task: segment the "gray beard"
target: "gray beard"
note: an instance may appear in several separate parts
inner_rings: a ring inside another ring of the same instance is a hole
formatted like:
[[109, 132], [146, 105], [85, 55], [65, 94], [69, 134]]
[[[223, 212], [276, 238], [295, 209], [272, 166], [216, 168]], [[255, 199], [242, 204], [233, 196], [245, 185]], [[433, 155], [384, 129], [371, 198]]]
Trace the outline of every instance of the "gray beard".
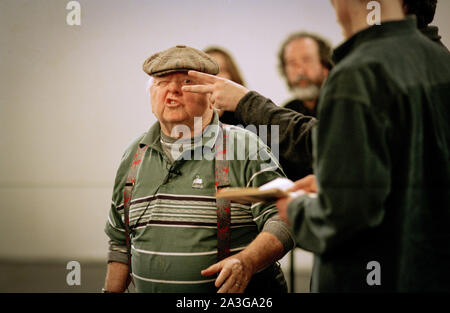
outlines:
[[303, 87], [297, 86], [291, 88], [291, 91], [296, 98], [303, 101], [309, 101], [318, 99], [320, 93], [320, 89], [317, 85], [313, 84], [309, 84], [311, 85]]

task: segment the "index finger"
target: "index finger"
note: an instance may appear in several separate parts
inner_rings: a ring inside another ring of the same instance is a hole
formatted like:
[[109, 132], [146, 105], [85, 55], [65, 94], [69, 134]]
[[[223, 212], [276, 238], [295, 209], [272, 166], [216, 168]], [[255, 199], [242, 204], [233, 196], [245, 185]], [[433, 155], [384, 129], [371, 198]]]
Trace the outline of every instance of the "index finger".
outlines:
[[188, 76], [199, 79], [201, 83], [211, 83], [211, 84], [215, 83], [218, 79], [216, 76], [192, 70], [189, 70], [188, 72]]
[[221, 268], [219, 263], [216, 263], [205, 269], [201, 271], [201, 275], [208, 276], [210, 276], [220, 271]]
[[182, 91], [186, 92], [199, 93], [212, 93], [214, 90], [214, 86], [212, 85], [187, 85], [182, 87]]
[[296, 191], [300, 189], [302, 189], [308, 191], [309, 191], [314, 188], [313, 184], [315, 183], [315, 176], [313, 175], [309, 175], [295, 182], [294, 185], [287, 190], [288, 192], [291, 191]]

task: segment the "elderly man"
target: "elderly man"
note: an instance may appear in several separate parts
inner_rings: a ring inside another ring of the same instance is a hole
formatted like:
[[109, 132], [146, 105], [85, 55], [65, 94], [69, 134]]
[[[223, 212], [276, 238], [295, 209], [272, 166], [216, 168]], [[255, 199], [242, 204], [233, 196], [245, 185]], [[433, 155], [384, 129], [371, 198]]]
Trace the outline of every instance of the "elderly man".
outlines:
[[[284, 175], [266, 146], [252, 133], [239, 128], [221, 125], [208, 96], [183, 92], [182, 87], [197, 84], [198, 80], [188, 77], [187, 70], [195, 70], [214, 75], [219, 71], [217, 63], [203, 51], [180, 45], [149, 57], [144, 63], [143, 70], [153, 78], [150, 89], [152, 110], [158, 119], [148, 132], [136, 139], [127, 149], [122, 159], [116, 178], [111, 208], [105, 231], [110, 239], [110, 249], [105, 287], [105, 292], [123, 292], [127, 286], [131, 262], [132, 275], [138, 292], [215, 292], [256, 292], [287, 292], [283, 275], [276, 261], [285, 255], [295, 244], [285, 223], [278, 218], [274, 204], [260, 204], [247, 205], [215, 199], [216, 190], [225, 187], [256, 187]], [[244, 156], [239, 158], [237, 146], [246, 148]]]
[[331, 46], [326, 40], [315, 34], [304, 32], [299, 32], [290, 35], [284, 42], [281, 47], [279, 54], [279, 69], [286, 81], [290, 90], [295, 98], [282, 106], [296, 111], [305, 115], [316, 116], [316, 108], [321, 88], [332, 68], [331, 53]]

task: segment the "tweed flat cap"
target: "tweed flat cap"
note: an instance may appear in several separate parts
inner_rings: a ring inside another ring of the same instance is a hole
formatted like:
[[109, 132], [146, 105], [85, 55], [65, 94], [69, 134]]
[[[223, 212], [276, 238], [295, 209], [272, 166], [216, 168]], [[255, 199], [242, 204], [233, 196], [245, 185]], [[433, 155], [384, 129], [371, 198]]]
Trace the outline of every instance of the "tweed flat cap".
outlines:
[[151, 76], [160, 76], [175, 72], [194, 70], [214, 75], [218, 74], [219, 70], [219, 66], [215, 60], [207, 54], [202, 51], [183, 45], [179, 45], [155, 54], [151, 56], [144, 62], [143, 67], [144, 72]]

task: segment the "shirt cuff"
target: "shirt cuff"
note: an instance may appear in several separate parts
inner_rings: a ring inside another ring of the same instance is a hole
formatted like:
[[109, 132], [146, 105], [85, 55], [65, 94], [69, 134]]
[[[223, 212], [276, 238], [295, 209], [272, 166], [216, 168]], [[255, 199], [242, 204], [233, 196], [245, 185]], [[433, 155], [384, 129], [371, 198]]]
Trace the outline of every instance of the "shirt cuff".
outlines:
[[294, 238], [290, 230], [286, 224], [280, 219], [278, 215], [277, 215], [268, 219], [264, 225], [262, 231], [270, 233], [276, 236], [280, 241], [283, 245], [284, 253], [286, 253], [292, 249], [295, 245]]
[[128, 260], [128, 256], [127, 249], [126, 245], [122, 245], [114, 241], [110, 240], [109, 243], [109, 249], [107, 259], [108, 259], [108, 263], [112, 262], [116, 262], [121, 263], [128, 265], [129, 261]]

